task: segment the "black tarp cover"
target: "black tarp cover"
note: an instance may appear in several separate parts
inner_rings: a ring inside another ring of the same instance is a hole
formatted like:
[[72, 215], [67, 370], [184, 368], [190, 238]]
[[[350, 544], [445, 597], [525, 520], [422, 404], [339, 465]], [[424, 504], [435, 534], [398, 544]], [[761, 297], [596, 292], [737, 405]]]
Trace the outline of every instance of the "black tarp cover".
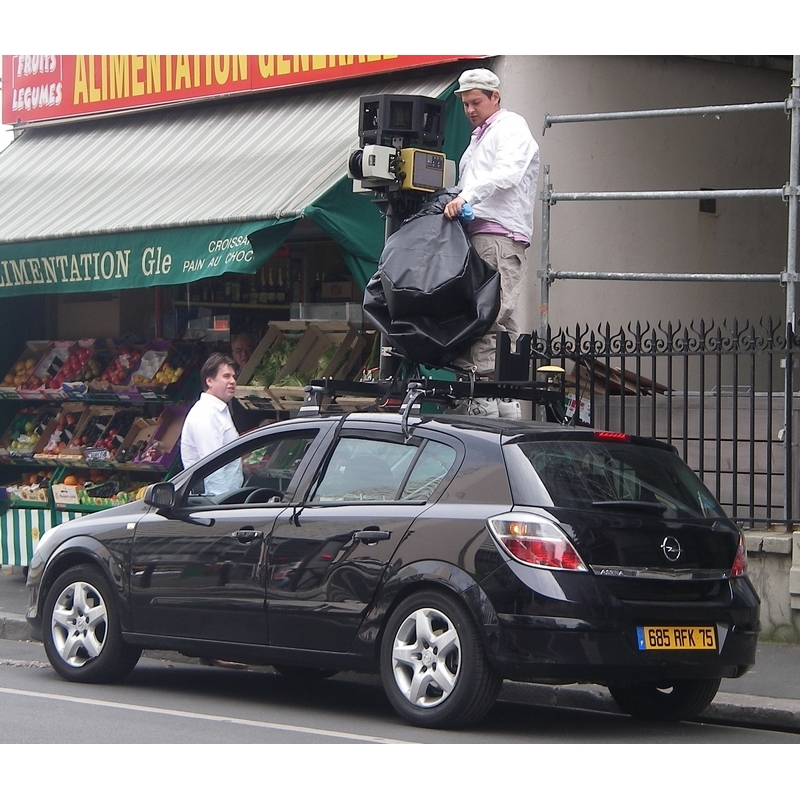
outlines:
[[449, 220], [442, 214], [445, 204], [458, 193], [453, 190], [443, 190], [435, 195], [386, 240], [377, 271], [366, 285], [363, 307], [364, 316], [384, 335], [392, 347], [412, 362], [434, 367], [448, 366], [489, 330], [500, 310], [500, 282], [498, 272], [483, 260], [470, 245], [462, 224], [457, 220]]

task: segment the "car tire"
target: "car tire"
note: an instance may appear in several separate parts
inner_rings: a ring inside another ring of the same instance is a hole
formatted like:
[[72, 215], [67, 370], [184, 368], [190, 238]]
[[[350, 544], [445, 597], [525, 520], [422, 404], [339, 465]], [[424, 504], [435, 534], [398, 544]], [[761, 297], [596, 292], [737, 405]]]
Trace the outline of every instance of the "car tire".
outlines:
[[125, 643], [122, 637], [115, 594], [99, 568], [88, 565], [78, 565], [67, 570], [57, 578], [47, 594], [43, 610], [43, 643], [50, 663], [60, 676], [71, 681], [93, 683], [107, 683], [119, 681], [130, 673], [140, 658], [141, 649]]
[[327, 679], [338, 674], [338, 670], [326, 669], [292, 665], [282, 665], [274, 664], [273, 669], [283, 677], [288, 680], [299, 682], [306, 682], [310, 683]]
[[476, 724], [493, 706], [502, 685], [502, 680], [490, 665], [476, 627], [468, 612], [457, 599], [435, 590], [424, 590], [412, 594], [400, 603], [390, 617], [383, 635], [380, 652], [380, 671], [384, 689], [391, 704], [402, 717], [417, 726], [436, 728], [456, 728]]
[[683, 680], [671, 682], [652, 682], [619, 686], [609, 686], [609, 692], [622, 711], [636, 718], [653, 721], [670, 722], [693, 719], [709, 706], [717, 692], [721, 681], [717, 678], [710, 679]]

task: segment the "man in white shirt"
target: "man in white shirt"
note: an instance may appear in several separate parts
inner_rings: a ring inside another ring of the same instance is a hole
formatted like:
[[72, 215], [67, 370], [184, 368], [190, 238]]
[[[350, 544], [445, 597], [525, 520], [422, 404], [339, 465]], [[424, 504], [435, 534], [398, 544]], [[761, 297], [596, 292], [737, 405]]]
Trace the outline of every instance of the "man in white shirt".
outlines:
[[[184, 468], [187, 468], [239, 437], [232, 420], [228, 404], [234, 395], [236, 386], [235, 363], [231, 357], [221, 353], [214, 353], [206, 361], [201, 369], [200, 378], [205, 390], [186, 416], [181, 435], [181, 457]], [[205, 495], [217, 495], [241, 487], [243, 482], [241, 464], [238, 458], [205, 478]]]
[[[460, 95], [467, 118], [474, 127], [470, 142], [459, 163], [459, 195], [445, 206], [444, 216], [456, 220], [465, 202], [471, 206], [475, 219], [466, 226], [471, 243], [480, 256], [499, 271], [501, 284], [501, 307], [491, 332], [474, 344], [469, 352], [455, 362], [456, 366], [468, 369], [474, 368], [478, 376], [494, 378], [497, 329], [507, 331], [514, 347], [520, 331], [517, 312], [517, 304], [526, 267], [525, 251], [533, 234], [533, 209], [539, 169], [539, 148], [522, 116], [501, 107], [500, 78], [487, 68], [466, 70], [460, 77], [456, 94]], [[498, 416], [495, 409], [489, 415]]]

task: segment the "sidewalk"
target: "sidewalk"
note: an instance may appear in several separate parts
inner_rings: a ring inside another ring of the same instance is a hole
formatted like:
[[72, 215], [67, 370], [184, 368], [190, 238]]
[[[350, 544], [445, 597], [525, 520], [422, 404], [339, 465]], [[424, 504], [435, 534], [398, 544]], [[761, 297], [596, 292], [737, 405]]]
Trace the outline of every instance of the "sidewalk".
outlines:
[[[714, 701], [699, 719], [703, 721], [770, 728], [800, 732], [800, 646], [761, 642], [758, 647], [756, 664], [744, 677], [734, 680], [724, 680]], [[504, 688], [502, 697], [512, 701], [517, 694], [527, 702], [558, 707], [586, 709], [620, 713], [605, 687], [593, 685], [571, 685], [558, 687], [515, 684], [508, 682]], [[25, 640], [30, 638], [29, 627], [25, 617], [28, 595], [25, 585], [25, 579], [20, 568], [0, 567], [0, 639]]]

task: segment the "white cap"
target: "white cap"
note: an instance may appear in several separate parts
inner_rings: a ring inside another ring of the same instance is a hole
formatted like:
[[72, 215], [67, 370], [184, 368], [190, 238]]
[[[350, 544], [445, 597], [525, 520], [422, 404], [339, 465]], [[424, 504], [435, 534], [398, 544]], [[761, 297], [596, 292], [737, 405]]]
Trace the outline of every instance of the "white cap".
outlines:
[[459, 85], [454, 94], [461, 94], [476, 89], [484, 91], [499, 91], [500, 81], [497, 75], [488, 69], [482, 68], [478, 68], [468, 70], [462, 73], [459, 79]]

